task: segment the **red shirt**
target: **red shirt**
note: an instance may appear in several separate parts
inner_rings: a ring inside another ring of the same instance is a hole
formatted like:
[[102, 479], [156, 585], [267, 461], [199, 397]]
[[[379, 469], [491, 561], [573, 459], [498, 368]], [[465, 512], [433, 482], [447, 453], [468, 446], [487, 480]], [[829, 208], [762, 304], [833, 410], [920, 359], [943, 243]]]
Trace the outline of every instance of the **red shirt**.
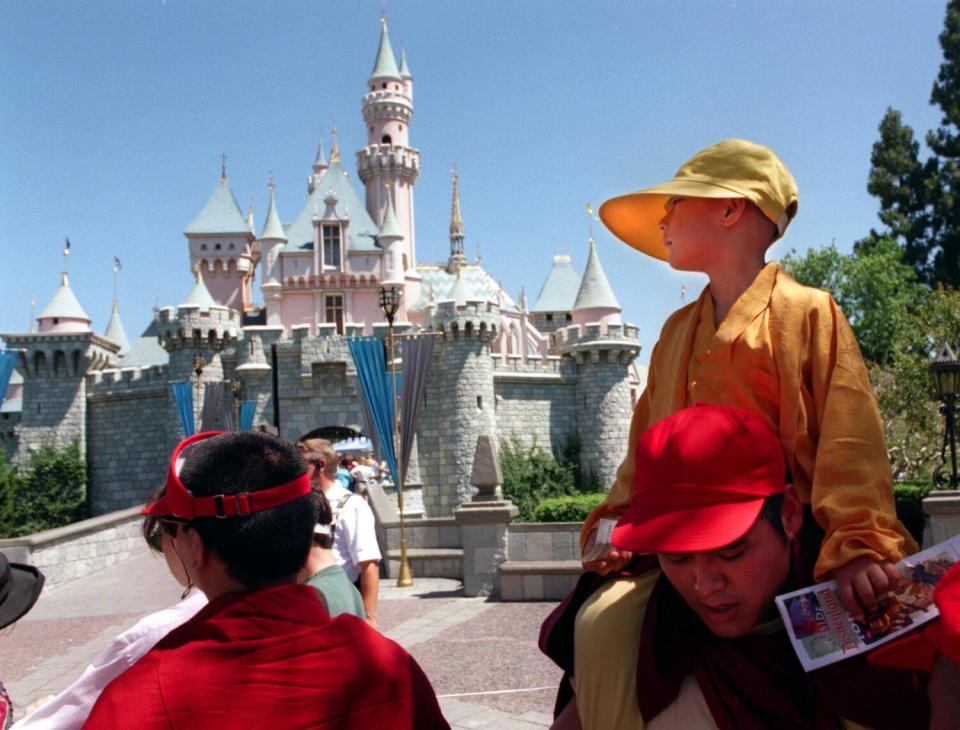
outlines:
[[440, 711], [434, 691], [418, 664], [405, 650], [350, 614], [331, 619], [311, 586], [283, 585], [256, 591], [226, 594], [212, 601], [192, 619], [170, 633], [130, 669], [106, 687], [94, 707], [84, 728], [208, 728], [219, 730], [230, 728], [387, 728], [391, 730], [449, 728]]

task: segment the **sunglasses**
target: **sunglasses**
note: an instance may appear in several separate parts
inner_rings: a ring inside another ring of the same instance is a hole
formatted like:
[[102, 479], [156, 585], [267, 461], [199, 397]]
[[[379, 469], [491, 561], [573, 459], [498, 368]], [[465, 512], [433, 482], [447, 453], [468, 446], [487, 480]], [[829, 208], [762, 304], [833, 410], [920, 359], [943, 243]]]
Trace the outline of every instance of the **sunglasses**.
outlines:
[[159, 529], [163, 531], [170, 539], [174, 539], [177, 537], [180, 527], [189, 527], [189, 522], [187, 521], [169, 517], [165, 517], [158, 520]]

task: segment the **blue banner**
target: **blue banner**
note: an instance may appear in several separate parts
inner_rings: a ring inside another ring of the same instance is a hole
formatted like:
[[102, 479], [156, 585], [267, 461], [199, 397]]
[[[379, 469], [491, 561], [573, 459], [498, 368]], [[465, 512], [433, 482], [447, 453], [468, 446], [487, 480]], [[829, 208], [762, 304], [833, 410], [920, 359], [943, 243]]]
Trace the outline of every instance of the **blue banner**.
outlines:
[[373, 420], [382, 455], [389, 467], [394, 485], [399, 484], [393, 436], [394, 412], [392, 393], [385, 367], [383, 342], [379, 338], [371, 337], [348, 339], [348, 345], [357, 370], [357, 376], [360, 383], [362, 396], [366, 402]]
[[0, 353], [0, 407], [2, 407], [11, 376], [13, 372], [18, 352], [10, 350], [6, 350]]
[[253, 423], [256, 407], [256, 401], [242, 401], [240, 404], [239, 427], [239, 431], [251, 431], [253, 427]]
[[193, 394], [191, 382], [172, 382], [171, 387], [176, 402], [181, 423], [185, 437], [192, 436], [195, 432], [194, 416], [193, 407]]

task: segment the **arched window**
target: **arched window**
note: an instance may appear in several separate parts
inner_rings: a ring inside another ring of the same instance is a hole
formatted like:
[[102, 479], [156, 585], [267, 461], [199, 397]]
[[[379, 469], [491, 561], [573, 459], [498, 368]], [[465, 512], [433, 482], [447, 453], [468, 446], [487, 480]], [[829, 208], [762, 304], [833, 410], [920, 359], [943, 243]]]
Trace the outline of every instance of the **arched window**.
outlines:
[[383, 135], [381, 140], [382, 144], [392, 145], [392, 139], [390, 135], [386, 134], [384, 135]]

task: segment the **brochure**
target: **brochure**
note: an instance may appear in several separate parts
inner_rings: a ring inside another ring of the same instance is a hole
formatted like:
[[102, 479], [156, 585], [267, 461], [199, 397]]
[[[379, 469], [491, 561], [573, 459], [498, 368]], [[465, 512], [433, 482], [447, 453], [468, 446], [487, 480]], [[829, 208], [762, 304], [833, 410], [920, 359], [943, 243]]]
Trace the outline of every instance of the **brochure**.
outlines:
[[908, 557], [896, 565], [904, 578], [900, 588], [880, 601], [877, 609], [858, 621], [843, 609], [835, 581], [829, 581], [778, 596], [775, 600], [792, 643], [805, 670], [810, 671], [871, 650], [937, 617], [939, 612], [933, 601], [933, 590], [939, 580], [955, 563], [960, 562], [960, 535]]
[[613, 530], [617, 523], [616, 519], [602, 519], [598, 521], [597, 526], [589, 538], [584, 550], [583, 561], [592, 561], [602, 559], [612, 548], [611, 540]]

